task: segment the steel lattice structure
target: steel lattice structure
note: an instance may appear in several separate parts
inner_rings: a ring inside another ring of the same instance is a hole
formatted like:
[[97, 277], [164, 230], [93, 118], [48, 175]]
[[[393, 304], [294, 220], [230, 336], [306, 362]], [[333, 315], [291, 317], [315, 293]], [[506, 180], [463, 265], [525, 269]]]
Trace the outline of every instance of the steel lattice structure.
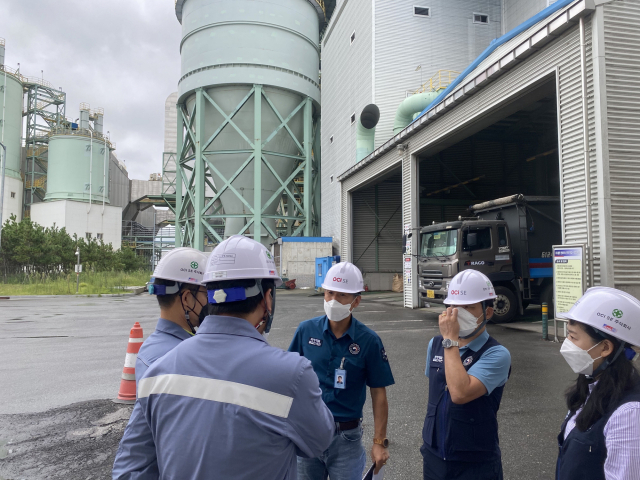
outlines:
[[[176, 246], [190, 246], [203, 251], [206, 239], [212, 243], [221, 243], [220, 225], [228, 218], [243, 218], [246, 223], [239, 233], [247, 235], [252, 228], [254, 238], [261, 239], [263, 231], [274, 239], [280, 236], [314, 236], [319, 234], [320, 200], [320, 119], [314, 112], [313, 100], [307, 96], [290, 112], [280, 112], [260, 85], [253, 85], [233, 111], [226, 112], [201, 88], [196, 89], [195, 101], [189, 110], [185, 103], [178, 103], [178, 136], [175, 172], [175, 182], [164, 192], [165, 200], [176, 213]], [[211, 149], [214, 141], [225, 128], [233, 128], [248, 145], [249, 149], [218, 151]], [[235, 173], [226, 178], [210, 159], [215, 155], [244, 154], [247, 160], [238, 164]], [[298, 154], [290, 155], [265, 149], [270, 141], [284, 129], [296, 146]], [[234, 185], [234, 181], [247, 169], [253, 169], [254, 183], [254, 195], [253, 204], [246, 200]], [[243, 132], [234, 121], [236, 114], [248, 103], [253, 102], [254, 133]], [[265, 155], [295, 159], [295, 166], [287, 178], [280, 178]], [[242, 202], [244, 213], [224, 213], [220, 200], [222, 193], [232, 191]], [[275, 130], [262, 138], [263, 99], [280, 122]], [[205, 135], [205, 107], [215, 109], [224, 119], [208, 139]], [[262, 180], [264, 175], [273, 175], [280, 186], [267, 202], [262, 202]], [[288, 124], [299, 111], [303, 116], [304, 127], [302, 138], [297, 138]], [[276, 201], [279, 205], [275, 215], [265, 214], [265, 210]], [[266, 219], [275, 219], [275, 231], [266, 223]], [[173, 172], [166, 171], [164, 176], [173, 177]], [[223, 181], [215, 185], [214, 176]], [[165, 167], [172, 168], [171, 161], [165, 163]], [[175, 207], [172, 193], [175, 184]]]

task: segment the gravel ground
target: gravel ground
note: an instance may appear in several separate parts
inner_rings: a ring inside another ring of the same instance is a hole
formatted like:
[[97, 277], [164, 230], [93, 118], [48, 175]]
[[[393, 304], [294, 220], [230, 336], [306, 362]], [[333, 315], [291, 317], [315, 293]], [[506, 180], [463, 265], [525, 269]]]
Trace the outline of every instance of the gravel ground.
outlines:
[[51, 479], [80, 480], [106, 479], [111, 477], [111, 470], [118, 444], [132, 410], [132, 406], [116, 404], [109, 400], [99, 400], [79, 403], [49, 411], [42, 414], [10, 415], [0, 415], [0, 480], [37, 480]]

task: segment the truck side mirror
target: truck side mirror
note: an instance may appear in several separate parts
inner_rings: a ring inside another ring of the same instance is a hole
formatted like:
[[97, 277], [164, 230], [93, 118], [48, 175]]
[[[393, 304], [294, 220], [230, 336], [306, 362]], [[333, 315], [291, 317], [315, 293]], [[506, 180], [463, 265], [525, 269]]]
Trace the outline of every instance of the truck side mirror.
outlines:
[[469, 250], [473, 250], [477, 245], [477, 233], [468, 233], [466, 242], [469, 249]]

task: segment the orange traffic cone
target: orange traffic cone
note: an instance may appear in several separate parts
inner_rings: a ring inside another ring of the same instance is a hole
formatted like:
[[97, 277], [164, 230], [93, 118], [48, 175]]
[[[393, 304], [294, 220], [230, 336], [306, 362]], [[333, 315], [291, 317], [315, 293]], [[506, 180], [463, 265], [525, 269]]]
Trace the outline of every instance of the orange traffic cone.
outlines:
[[136, 365], [137, 355], [143, 342], [143, 331], [139, 323], [136, 322], [131, 330], [121, 380], [118, 396], [114, 403], [134, 404], [136, 400], [135, 363]]

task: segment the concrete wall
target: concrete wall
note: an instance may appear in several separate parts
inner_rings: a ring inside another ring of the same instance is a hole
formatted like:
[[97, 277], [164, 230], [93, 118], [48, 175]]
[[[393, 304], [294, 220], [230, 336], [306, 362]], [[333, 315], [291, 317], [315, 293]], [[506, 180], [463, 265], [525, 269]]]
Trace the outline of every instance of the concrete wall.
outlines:
[[315, 287], [315, 259], [319, 257], [326, 257], [332, 255], [332, 243], [326, 242], [283, 242], [280, 246], [282, 251], [281, 260], [276, 258], [278, 270], [281, 276], [296, 280], [297, 287]]
[[59, 228], [66, 228], [68, 235], [86, 238], [89, 233], [93, 239], [97, 239], [97, 234], [102, 234], [104, 243], [111, 244], [115, 250], [121, 249], [122, 225], [122, 208], [106, 205], [103, 214], [101, 205], [65, 200], [59, 201], [43, 202], [32, 205], [31, 212], [32, 221], [44, 227], [51, 227], [55, 225]]
[[363, 276], [364, 284], [368, 287], [370, 291], [391, 291], [394, 273], [381, 273], [373, 272], [371, 273], [364, 273]]
[[5, 177], [4, 194], [4, 198], [2, 212], [2, 224], [4, 224], [10, 219], [11, 215], [15, 215], [18, 223], [22, 218], [22, 209], [24, 186], [22, 180], [6, 175]]

